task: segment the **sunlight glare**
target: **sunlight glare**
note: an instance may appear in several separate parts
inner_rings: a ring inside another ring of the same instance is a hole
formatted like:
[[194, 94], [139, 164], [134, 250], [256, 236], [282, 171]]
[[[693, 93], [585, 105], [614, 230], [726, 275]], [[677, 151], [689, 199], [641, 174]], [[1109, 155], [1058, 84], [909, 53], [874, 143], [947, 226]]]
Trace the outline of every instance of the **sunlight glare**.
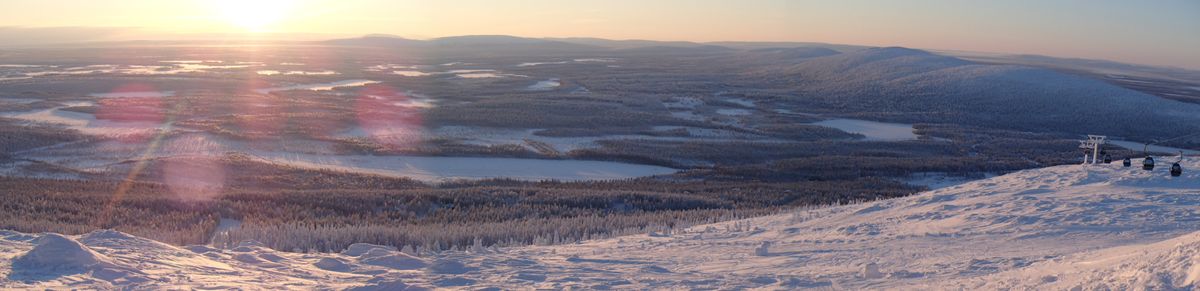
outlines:
[[269, 29], [284, 18], [288, 12], [294, 5], [295, 0], [220, 0], [215, 2], [224, 20], [233, 25], [251, 32], [261, 32]]

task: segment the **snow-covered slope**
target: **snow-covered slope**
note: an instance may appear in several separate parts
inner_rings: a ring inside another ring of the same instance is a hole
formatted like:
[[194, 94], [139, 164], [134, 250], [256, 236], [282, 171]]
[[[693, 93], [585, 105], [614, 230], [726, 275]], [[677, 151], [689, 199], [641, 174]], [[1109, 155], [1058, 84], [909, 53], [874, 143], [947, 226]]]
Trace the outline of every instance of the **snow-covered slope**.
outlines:
[[359, 244], [339, 254], [301, 254], [268, 250], [252, 242], [222, 249], [205, 246], [175, 247], [111, 231], [101, 231], [78, 236], [0, 232], [0, 288], [133, 286], [154, 287], [372, 288], [382, 290], [497, 287], [501, 289], [551, 288], [624, 289], [682, 288], [816, 289], [1071, 289], [1075, 287], [1115, 289], [1191, 289], [1200, 284], [1200, 173], [1200, 162], [1187, 161], [1184, 177], [1169, 177], [1164, 166], [1152, 172], [1113, 164], [1086, 166], [1070, 165], [1023, 171], [901, 198], [851, 205], [790, 212], [772, 216], [700, 226], [682, 230], [583, 242], [578, 244], [444, 252], [437, 254], [406, 254], [391, 248]]
[[1163, 136], [1173, 136], [1200, 130], [1200, 105], [1166, 99], [1113, 85], [1093, 78], [1034, 67], [978, 63], [908, 48], [890, 47], [866, 49], [840, 54], [806, 59], [798, 63], [780, 63], [774, 66], [752, 68], [745, 75], [759, 85], [763, 79], [795, 93], [797, 105], [836, 109], [843, 114], [869, 113], [877, 118], [883, 117], [907, 123], [949, 123], [1038, 132], [1067, 132], [1085, 134], [1103, 134], [1147, 139]]

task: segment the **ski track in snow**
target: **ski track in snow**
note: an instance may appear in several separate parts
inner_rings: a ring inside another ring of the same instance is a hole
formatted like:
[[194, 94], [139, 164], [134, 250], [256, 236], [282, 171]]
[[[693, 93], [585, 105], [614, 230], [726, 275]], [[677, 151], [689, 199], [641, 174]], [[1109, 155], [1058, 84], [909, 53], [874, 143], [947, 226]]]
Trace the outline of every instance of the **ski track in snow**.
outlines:
[[373, 290], [500, 288], [504, 290], [537, 288], [560, 289], [886, 289], [970, 290], [987, 289], [1043, 290], [1052, 289], [1193, 289], [1200, 279], [1200, 162], [1185, 161], [1183, 177], [1168, 177], [1164, 166], [1151, 172], [1116, 164], [1059, 166], [1028, 170], [925, 192], [909, 197], [806, 210], [664, 232], [587, 241], [567, 245], [490, 248], [414, 255], [398, 252], [395, 248], [358, 244], [339, 254], [311, 254], [278, 252], [251, 241], [225, 248], [206, 246], [176, 247], [111, 231], [99, 231], [75, 237], [0, 231], [0, 289], [65, 288], [285, 288], [289, 289], [358, 288]]

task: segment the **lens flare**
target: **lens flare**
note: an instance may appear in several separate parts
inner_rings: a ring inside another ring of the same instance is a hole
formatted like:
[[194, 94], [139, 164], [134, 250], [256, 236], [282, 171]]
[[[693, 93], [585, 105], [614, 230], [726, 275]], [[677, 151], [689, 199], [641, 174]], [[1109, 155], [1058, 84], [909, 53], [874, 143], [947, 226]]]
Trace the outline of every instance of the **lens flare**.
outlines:
[[[107, 202], [98, 220], [99, 224], [103, 227], [111, 227], [115, 207], [129, 191], [163, 141], [173, 122], [173, 117], [161, 97], [120, 97], [102, 100], [95, 116], [99, 120], [109, 120], [136, 128], [148, 129], [141, 134], [117, 137], [118, 141], [129, 142], [139, 142], [149, 140], [141, 154]], [[115, 88], [109, 96], [145, 96], [144, 92], [156, 92], [152, 86], [141, 84], [126, 84]], [[131, 133], [138, 130], [131, 129]]]
[[413, 106], [413, 98], [384, 85], [371, 85], [360, 91], [356, 104], [358, 128], [351, 131], [369, 137], [385, 149], [391, 151], [402, 151], [410, 149], [423, 137], [421, 113], [418, 106]]
[[163, 181], [177, 198], [188, 201], [209, 200], [219, 195], [226, 185], [226, 175], [225, 166], [222, 160], [222, 149], [219, 143], [209, 141], [203, 136], [190, 136], [186, 138], [177, 138], [165, 143], [164, 148], [172, 151], [185, 152], [187, 153], [166, 159], [161, 165], [162, 177]]
[[165, 125], [167, 117], [166, 103], [162, 96], [154, 96], [161, 93], [153, 87], [145, 84], [132, 83], [120, 86], [105, 95], [114, 97], [99, 100], [97, 108], [94, 115], [98, 123], [103, 123], [107, 127], [122, 129], [106, 136], [127, 142], [145, 142], [151, 138]]

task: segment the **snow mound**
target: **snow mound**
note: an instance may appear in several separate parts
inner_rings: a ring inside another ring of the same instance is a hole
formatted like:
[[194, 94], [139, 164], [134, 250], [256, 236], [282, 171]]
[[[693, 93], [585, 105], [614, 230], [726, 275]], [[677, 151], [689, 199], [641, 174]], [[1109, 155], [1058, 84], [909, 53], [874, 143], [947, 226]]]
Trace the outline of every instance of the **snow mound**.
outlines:
[[90, 233], [86, 234], [81, 237], [81, 241], [85, 241], [112, 240], [130, 240], [141, 239], [136, 237], [119, 231], [108, 229], [104, 229], [102, 230], [97, 230]]
[[384, 246], [371, 244], [361, 243], [356, 243], [350, 245], [346, 250], [342, 252], [343, 255], [355, 257], [361, 256], [375, 250], [392, 251], [399, 251], [394, 247]]
[[199, 254], [203, 254], [217, 251], [217, 249], [209, 246], [201, 245], [193, 245], [184, 247], [186, 249], [194, 253]]
[[428, 265], [424, 260], [401, 253], [395, 252], [390, 254], [379, 256], [366, 256], [358, 261], [364, 264], [377, 266], [399, 270], [414, 270], [423, 268]]
[[244, 240], [246, 241], [241, 241], [237, 246], [237, 247], [258, 248], [262, 248], [266, 246], [262, 243], [258, 241], [252, 240]]
[[13, 260], [12, 265], [14, 273], [30, 277], [55, 277], [72, 274], [83, 273], [116, 266], [110, 259], [90, 249], [74, 239], [55, 233], [47, 233], [34, 240], [34, 247], [29, 251]]
[[118, 231], [107, 229], [102, 230], [97, 230], [79, 237], [79, 242], [89, 247], [98, 247], [98, 246], [119, 248], [140, 247], [171, 248], [175, 247], [159, 242], [144, 238], [141, 238]]
[[443, 260], [438, 260], [433, 263], [429, 265], [428, 269], [431, 273], [440, 274], [461, 274], [469, 272], [472, 268], [468, 267], [460, 261], [447, 259], [441, 259]]
[[313, 264], [317, 268], [328, 271], [341, 272], [348, 272], [351, 270], [351, 266], [344, 261], [339, 259], [333, 258], [320, 258], [317, 262]]
[[13, 241], [31, 241], [37, 238], [37, 236], [8, 230], [0, 230], [0, 235], [4, 240]]
[[387, 280], [385, 281], [373, 282], [369, 285], [347, 289], [347, 291], [406, 291], [429, 290], [429, 288], [420, 287], [407, 284], [400, 280]]
[[101, 255], [85, 247], [77, 241], [59, 234], [48, 233], [34, 240], [35, 246], [32, 250], [14, 260], [15, 267], [46, 269], [58, 269], [71, 268], [86, 269], [108, 260]]
[[238, 254], [233, 256], [234, 259], [241, 262], [251, 264], [258, 264], [263, 263], [263, 260], [260, 260], [258, 257], [251, 254], [245, 253], [241, 253], [243, 254]]

